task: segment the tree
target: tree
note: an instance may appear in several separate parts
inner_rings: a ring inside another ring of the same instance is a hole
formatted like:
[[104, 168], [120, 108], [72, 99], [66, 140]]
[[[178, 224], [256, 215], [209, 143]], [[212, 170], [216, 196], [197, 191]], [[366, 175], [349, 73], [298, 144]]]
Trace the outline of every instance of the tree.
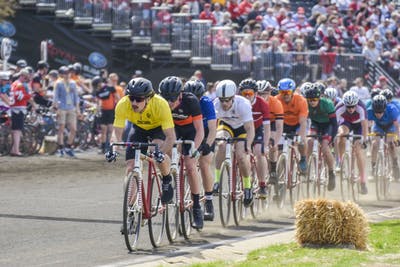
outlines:
[[0, 23], [9, 17], [14, 16], [17, 4], [16, 0], [0, 0]]

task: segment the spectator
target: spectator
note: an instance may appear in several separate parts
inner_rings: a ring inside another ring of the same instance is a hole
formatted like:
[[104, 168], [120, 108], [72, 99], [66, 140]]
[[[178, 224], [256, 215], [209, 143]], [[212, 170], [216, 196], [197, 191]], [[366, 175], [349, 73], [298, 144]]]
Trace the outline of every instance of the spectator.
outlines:
[[313, 15], [317, 13], [321, 14], [322, 15], [326, 15], [327, 13], [325, 5], [325, 0], [319, 0], [317, 4], [313, 6], [311, 10], [311, 14]]
[[362, 53], [362, 50], [365, 45], [366, 45], [367, 41], [367, 39], [365, 35], [365, 30], [363, 27], [359, 27], [358, 29], [358, 33], [354, 35], [352, 43], [353, 45], [353, 51], [357, 53]]
[[368, 40], [366, 46], [364, 46], [362, 53], [362, 54], [365, 58], [368, 61], [374, 63], [378, 62], [378, 61], [380, 57], [380, 53], [376, 47], [375, 42], [375, 41], [371, 39], [372, 40]]
[[50, 107], [52, 104], [52, 102], [46, 98], [46, 89], [44, 85], [45, 85], [45, 77], [47, 74], [49, 67], [48, 63], [44, 61], [39, 61], [37, 65], [37, 72], [35, 73], [31, 83], [31, 85], [33, 93], [33, 98], [36, 104], [40, 106], [46, 107]]
[[230, 13], [232, 22], [237, 23], [240, 25], [240, 11], [238, 3], [238, 0], [229, 0], [227, 7], [227, 11]]
[[212, 12], [213, 15], [216, 20], [216, 26], [222, 26], [224, 21], [224, 13], [221, 9], [221, 5], [219, 3], [215, 3], [214, 6], [214, 10]]
[[136, 78], [143, 77], [143, 72], [140, 70], [135, 70], [134, 74], [133, 74], [132, 78]]
[[296, 32], [297, 30], [297, 24], [295, 20], [294, 20], [291, 12], [288, 12], [286, 18], [281, 21], [281, 26], [280, 28], [282, 31], [291, 33], [292, 32]]
[[265, 15], [264, 14], [262, 23], [265, 30], [266, 29], [269, 27], [273, 27], [271, 28], [278, 30], [279, 28], [279, 24], [275, 16], [274, 17], [274, 12], [272, 8], [268, 8]]
[[374, 85], [373, 88], [378, 88], [382, 90], [389, 89], [390, 89], [390, 87], [388, 83], [388, 79], [384, 76], [383, 75], [379, 77], [379, 78]]
[[239, 52], [239, 59], [241, 64], [245, 69], [246, 71], [250, 71], [251, 63], [253, 59], [253, 53], [252, 49], [251, 36], [245, 36], [239, 44], [238, 50]]
[[[10, 95], [11, 86], [10, 81], [10, 73], [2, 71], [0, 71], [0, 114], [7, 111], [8, 113], [11, 104]], [[0, 121], [1, 124], [4, 121]]]
[[211, 5], [208, 3], [207, 2], [204, 6], [204, 10], [200, 13], [199, 18], [199, 19], [204, 20], [211, 20], [213, 25], [216, 25], [217, 21], [211, 10]]
[[356, 92], [358, 95], [360, 100], [362, 100], [364, 104], [365, 104], [368, 99], [370, 99], [370, 95], [369, 91], [367, 87], [363, 85], [363, 79], [360, 77], [359, 77], [354, 80], [354, 86], [351, 87], [350, 90]]

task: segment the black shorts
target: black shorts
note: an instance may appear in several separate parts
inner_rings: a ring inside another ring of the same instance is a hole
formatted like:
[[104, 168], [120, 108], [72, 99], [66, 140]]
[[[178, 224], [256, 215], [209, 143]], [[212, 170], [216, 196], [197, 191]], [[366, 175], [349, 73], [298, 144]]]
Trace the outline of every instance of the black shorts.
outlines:
[[[134, 125], [134, 132], [128, 137], [128, 141], [131, 142], [136, 142], [147, 143], [155, 139], [158, 139], [165, 140], [165, 135], [161, 127], [159, 127], [149, 130], [145, 130]], [[126, 152], [126, 160], [134, 159], [135, 155], [135, 151], [132, 147], [127, 147]], [[141, 150], [141, 153], [145, 154], [147, 153], [147, 149], [145, 148]]]
[[11, 129], [14, 130], [20, 130], [22, 131], [24, 127], [24, 120], [25, 116], [23, 112], [21, 111], [17, 113], [13, 112], [11, 114]]
[[264, 139], [263, 140], [264, 136], [264, 129], [263, 125], [255, 129], [255, 136], [253, 142], [253, 146], [256, 143], [263, 143]]
[[344, 122], [340, 124], [341, 125], [339, 126], [344, 125], [349, 129], [349, 132], [353, 132], [353, 134], [361, 135], [362, 133], [362, 129], [361, 122], [357, 123], [350, 123], [346, 121], [344, 121]]
[[228, 124], [222, 121], [219, 121], [217, 129], [217, 131], [222, 130], [224, 130], [228, 132], [231, 136], [232, 137], [245, 138], [247, 135], [246, 131], [244, 128], [244, 126], [240, 126], [239, 128], [234, 129]]
[[317, 134], [322, 135], [329, 135], [330, 133], [329, 134], [330, 127], [330, 123], [320, 123], [312, 120], [310, 130], [317, 133]]
[[271, 122], [270, 125], [271, 133], [272, 131], [275, 132], [276, 130], [276, 125], [275, 121]]
[[289, 135], [293, 135], [297, 134], [297, 132], [300, 126], [299, 124], [293, 126], [285, 124], [283, 126], [283, 133], [285, 133]]
[[115, 111], [113, 110], [101, 110], [100, 124], [103, 125], [113, 124], [115, 115]]
[[[178, 139], [185, 140], [189, 140], [194, 141], [194, 140], [196, 133], [195, 128], [191, 126], [187, 127], [189, 126], [175, 126], [175, 131], [177, 140]], [[182, 154], [185, 155], [189, 155], [190, 150], [191, 146], [188, 144], [184, 144], [182, 147]]]

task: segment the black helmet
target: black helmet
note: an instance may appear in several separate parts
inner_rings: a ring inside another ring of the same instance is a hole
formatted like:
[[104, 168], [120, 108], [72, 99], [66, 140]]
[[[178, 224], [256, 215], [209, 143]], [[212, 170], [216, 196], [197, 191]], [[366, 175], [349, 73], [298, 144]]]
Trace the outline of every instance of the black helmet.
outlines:
[[274, 87], [271, 91], [271, 96], [275, 96], [279, 94], [279, 89]]
[[258, 91], [258, 88], [257, 81], [250, 78], [248, 79], [242, 80], [239, 85], [239, 91], [245, 90], [247, 89], [251, 89], [256, 92]]
[[394, 95], [392, 91], [389, 89], [385, 89], [381, 92], [381, 96], [382, 94], [386, 99], [387, 101], [391, 101]]
[[97, 88], [100, 83], [101, 85], [102, 79], [100, 76], [95, 76], [94, 78], [93, 76], [91, 83], [93, 88]]
[[324, 93], [326, 89], [326, 87], [324, 83], [320, 82], [316, 82], [315, 81], [314, 86], [319, 89], [320, 94], [324, 94]]
[[201, 81], [197, 80], [192, 80], [194, 81], [188, 81], [184, 86], [184, 91], [186, 92], [190, 92], [197, 96], [198, 98], [202, 96], [205, 92], [205, 87], [203, 83]]
[[180, 78], [175, 76], [168, 76], [161, 81], [159, 85], [159, 92], [164, 99], [168, 100], [175, 100], [183, 90], [183, 84]]
[[23, 59], [19, 59], [16, 63], [16, 65], [20, 68], [24, 68], [28, 66], [27, 62], [25, 62], [27, 61]]
[[148, 97], [153, 95], [154, 93], [153, 87], [151, 82], [147, 79], [143, 78], [133, 78], [128, 84], [126, 90], [126, 94], [130, 96], [141, 97]]
[[320, 85], [316, 84], [315, 84], [305, 89], [304, 93], [306, 98], [319, 98], [321, 94], [320, 87]]
[[49, 66], [49, 65], [46, 61], [42, 60], [38, 62], [37, 65], [37, 69], [42, 69], [47, 68], [48, 70]]
[[371, 99], [375, 97], [373, 96], [379, 95], [381, 93], [381, 89], [377, 88], [375, 88], [371, 90]]
[[384, 95], [377, 95], [373, 97], [372, 102], [372, 107], [374, 112], [384, 112], [386, 108], [387, 104], [387, 100]]

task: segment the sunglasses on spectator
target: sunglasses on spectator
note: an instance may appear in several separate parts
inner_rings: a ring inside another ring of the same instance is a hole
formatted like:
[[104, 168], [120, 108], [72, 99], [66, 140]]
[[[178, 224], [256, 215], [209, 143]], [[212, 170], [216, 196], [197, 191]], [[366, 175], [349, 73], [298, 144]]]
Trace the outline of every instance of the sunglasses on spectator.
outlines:
[[291, 90], [281, 90], [280, 89], [279, 94], [284, 95], [292, 95], [293, 93], [293, 91]]
[[145, 101], [146, 98], [142, 97], [129, 96], [130, 101], [132, 102], [136, 101], [134, 102], [140, 103], [144, 101]]
[[232, 100], [233, 98], [234, 97], [222, 98], [221, 97], [219, 98], [220, 102], [228, 102]]
[[244, 89], [241, 93], [242, 96], [247, 97], [252, 97], [256, 94], [255, 93], [253, 90], [249, 89], [245, 90]]
[[356, 108], [356, 105], [352, 105], [354, 106], [346, 106], [346, 109], [352, 109]]
[[310, 102], [315, 102], [319, 101], [319, 98], [307, 98], [307, 101]]

